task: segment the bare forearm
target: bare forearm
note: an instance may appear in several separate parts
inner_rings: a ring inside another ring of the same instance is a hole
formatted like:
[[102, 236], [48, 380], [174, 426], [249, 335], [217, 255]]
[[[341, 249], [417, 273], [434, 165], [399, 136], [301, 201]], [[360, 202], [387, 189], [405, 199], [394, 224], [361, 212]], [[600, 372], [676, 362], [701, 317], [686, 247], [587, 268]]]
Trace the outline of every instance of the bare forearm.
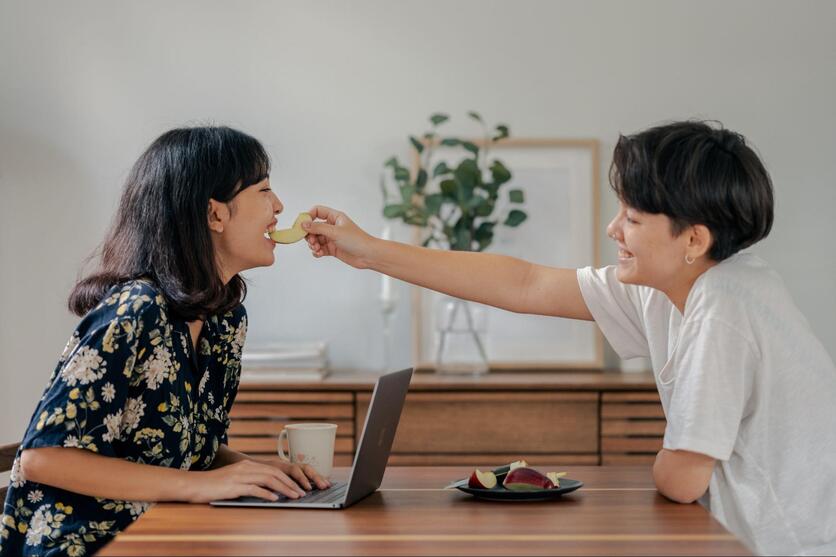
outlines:
[[120, 500], [151, 501], [188, 501], [192, 497], [188, 475], [200, 473], [152, 465], [134, 463], [123, 459], [103, 456], [80, 448], [48, 448], [26, 449], [22, 455], [22, 471], [25, 479], [89, 496]]
[[391, 241], [375, 240], [372, 259], [368, 263], [370, 268], [410, 283], [457, 297], [517, 312], [523, 311], [523, 292], [527, 278], [532, 268], [532, 264], [512, 257], [493, 254], [429, 249]]
[[502, 255], [456, 251], [436, 250], [376, 239], [369, 268], [417, 285], [461, 298], [471, 300], [515, 312], [588, 320], [593, 319], [581, 293], [575, 269], [549, 267]]

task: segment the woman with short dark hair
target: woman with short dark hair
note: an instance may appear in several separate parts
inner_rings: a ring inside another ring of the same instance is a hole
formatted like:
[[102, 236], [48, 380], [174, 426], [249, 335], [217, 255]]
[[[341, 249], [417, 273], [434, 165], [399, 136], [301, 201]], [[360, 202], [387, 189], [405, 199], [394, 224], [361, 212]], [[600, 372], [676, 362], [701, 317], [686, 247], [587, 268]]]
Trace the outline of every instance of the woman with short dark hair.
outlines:
[[323, 220], [304, 225], [314, 257], [333, 256], [357, 268], [369, 268], [427, 288], [512, 311], [595, 321], [622, 358], [650, 358], [667, 421], [664, 442], [652, 469], [658, 491], [674, 501], [689, 503], [700, 499], [720, 521], [759, 554], [836, 554], [836, 405], [836, 368], [775, 272], [760, 257], [740, 252], [768, 235], [773, 221], [773, 190], [767, 170], [741, 135], [701, 122], [677, 122], [618, 139], [610, 179], [622, 205], [607, 231], [618, 246], [618, 264], [599, 269], [557, 269], [494, 254], [433, 250], [371, 238], [341, 212], [316, 206], [311, 215]]
[[70, 309], [82, 317], [54, 371], [33, 416], [15, 460], [0, 526], [0, 555], [88, 555], [94, 553], [156, 501], [205, 502], [248, 495], [276, 501], [278, 493], [296, 499], [314, 484], [323, 489], [330, 484], [308, 466], [258, 463], [226, 446], [229, 412], [237, 392], [247, 319], [242, 303], [247, 290], [240, 271], [273, 264], [275, 243], [264, 234], [274, 228], [283, 206], [269, 186], [270, 159], [259, 142], [244, 133], [225, 127], [197, 127], [171, 130], [154, 141], [135, 164], [126, 183], [116, 216], [102, 246], [99, 268], [76, 285], [69, 298]]

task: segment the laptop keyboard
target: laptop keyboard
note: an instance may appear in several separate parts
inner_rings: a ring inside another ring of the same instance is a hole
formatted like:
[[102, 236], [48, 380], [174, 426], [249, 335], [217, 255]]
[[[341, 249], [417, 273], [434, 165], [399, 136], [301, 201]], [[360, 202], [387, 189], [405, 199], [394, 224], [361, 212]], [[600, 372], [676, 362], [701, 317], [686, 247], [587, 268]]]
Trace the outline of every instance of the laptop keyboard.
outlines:
[[333, 503], [342, 499], [345, 495], [347, 484], [343, 483], [334, 483], [331, 487], [323, 490], [315, 488], [307, 492], [307, 496], [297, 499], [291, 499], [281, 494], [276, 493], [279, 497], [278, 502], [285, 502], [312, 503]]

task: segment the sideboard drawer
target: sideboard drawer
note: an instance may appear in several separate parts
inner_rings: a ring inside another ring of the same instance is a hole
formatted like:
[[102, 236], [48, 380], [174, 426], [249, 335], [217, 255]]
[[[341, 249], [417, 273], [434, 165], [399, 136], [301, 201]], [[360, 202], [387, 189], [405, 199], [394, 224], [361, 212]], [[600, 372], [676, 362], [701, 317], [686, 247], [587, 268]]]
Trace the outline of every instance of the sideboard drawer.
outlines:
[[601, 423], [601, 463], [606, 465], [619, 464], [652, 464], [662, 445], [666, 423], [658, 393], [654, 391], [639, 391], [635, 392], [602, 392]]
[[[393, 454], [436, 455], [444, 461], [443, 455], [517, 454], [522, 457], [539, 454], [595, 454], [598, 450], [598, 393], [548, 392], [479, 393], [475, 392], [409, 392], [393, 446]], [[370, 394], [358, 393], [355, 431], [361, 431], [370, 400]]]

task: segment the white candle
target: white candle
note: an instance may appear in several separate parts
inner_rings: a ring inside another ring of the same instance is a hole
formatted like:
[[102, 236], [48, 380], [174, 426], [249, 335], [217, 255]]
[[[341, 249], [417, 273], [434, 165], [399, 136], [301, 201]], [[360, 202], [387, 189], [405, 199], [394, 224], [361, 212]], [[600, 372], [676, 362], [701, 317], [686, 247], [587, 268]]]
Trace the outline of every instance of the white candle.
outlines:
[[[381, 274], [381, 300], [385, 303], [393, 301], [392, 294], [392, 278], [385, 274]], [[384, 240], [391, 240], [391, 227], [387, 224], [384, 228], [381, 237]]]

